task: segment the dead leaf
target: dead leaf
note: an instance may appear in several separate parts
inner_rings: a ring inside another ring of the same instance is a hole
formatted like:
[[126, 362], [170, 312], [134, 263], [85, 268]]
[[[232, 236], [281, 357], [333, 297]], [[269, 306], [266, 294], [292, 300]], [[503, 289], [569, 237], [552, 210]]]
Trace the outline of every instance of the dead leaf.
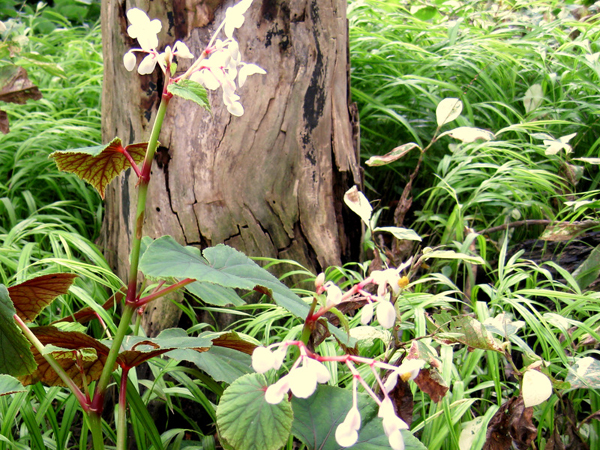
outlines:
[[530, 448], [531, 444], [537, 435], [537, 429], [532, 421], [533, 415], [533, 407], [525, 408], [522, 397], [513, 397], [503, 404], [489, 422], [486, 437], [486, 441], [482, 450], [510, 450], [513, 445], [519, 450], [525, 450]]
[[10, 132], [8, 117], [6, 111], [0, 110], [0, 131], [4, 134], [6, 134]]
[[413, 380], [421, 390], [430, 396], [432, 400], [436, 403], [440, 402], [449, 390], [448, 386], [445, 383], [437, 369], [420, 369], [418, 376]]
[[40, 276], [8, 288], [9, 295], [14, 305], [17, 314], [24, 322], [32, 322], [42, 310], [54, 301], [58, 296], [66, 294], [77, 276], [77, 274], [61, 273]]
[[243, 340], [237, 333], [233, 332], [230, 332], [222, 334], [213, 340], [212, 341], [213, 346], [218, 346], [233, 349], [249, 355], [253, 355], [252, 354], [257, 345], [247, 341]]
[[42, 95], [37, 87], [28, 79], [27, 72], [24, 68], [12, 65], [7, 65], [0, 68], [0, 101], [9, 103], [24, 104], [30, 99], [37, 100], [41, 99]]

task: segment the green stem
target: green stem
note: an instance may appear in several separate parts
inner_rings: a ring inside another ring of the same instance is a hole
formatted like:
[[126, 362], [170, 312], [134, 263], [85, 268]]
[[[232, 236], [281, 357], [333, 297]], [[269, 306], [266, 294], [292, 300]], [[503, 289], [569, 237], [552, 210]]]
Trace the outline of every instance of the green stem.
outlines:
[[117, 450], [127, 450], [127, 425], [126, 412], [127, 410], [126, 397], [128, 376], [129, 368], [124, 368], [121, 375], [121, 382], [119, 396], [118, 418], [117, 427]]
[[104, 450], [104, 443], [102, 429], [102, 421], [101, 416], [97, 413], [92, 411], [88, 415], [88, 420], [89, 426], [92, 436], [93, 446], [94, 450]]
[[137, 285], [137, 280], [142, 232], [146, 206], [146, 202], [151, 166], [158, 144], [158, 138], [166, 112], [170, 97], [169, 93], [163, 93], [163, 97], [154, 123], [141, 173], [139, 185], [136, 219], [130, 258], [131, 263], [125, 305], [118, 329], [115, 335], [100, 378], [97, 384], [92, 404], [93, 410], [100, 414], [103, 408], [104, 396], [123, 340], [127, 334], [132, 317], [136, 309]]

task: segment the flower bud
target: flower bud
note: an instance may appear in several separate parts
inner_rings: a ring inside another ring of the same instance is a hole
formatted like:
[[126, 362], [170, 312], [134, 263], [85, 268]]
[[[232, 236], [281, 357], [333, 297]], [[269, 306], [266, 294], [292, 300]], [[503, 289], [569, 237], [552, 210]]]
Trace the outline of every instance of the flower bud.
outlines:
[[331, 375], [329, 371], [325, 365], [319, 361], [313, 359], [307, 358], [303, 364], [316, 374], [317, 382], [322, 384], [327, 382], [331, 379]]
[[134, 53], [130, 51], [126, 53], [125, 53], [123, 57], [123, 63], [125, 67], [128, 71], [132, 71], [134, 69], [136, 62], [136, 57]]
[[377, 319], [381, 325], [385, 328], [391, 328], [395, 324], [396, 318], [396, 314], [394, 306], [391, 302], [387, 301], [379, 301], [377, 305], [376, 312]]
[[345, 447], [349, 447], [353, 445], [357, 442], [358, 438], [358, 434], [357, 430], [351, 428], [348, 423], [344, 421], [336, 428], [335, 437], [336, 441], [340, 446]]
[[315, 282], [315, 288], [317, 293], [319, 294], [323, 292], [324, 291], [323, 286], [325, 282], [325, 274], [322, 272], [316, 277]]
[[364, 325], [368, 324], [372, 319], [373, 315], [373, 305], [372, 303], [368, 303], [362, 308], [361, 313], [361, 323]]
[[309, 367], [305, 365], [294, 369], [289, 374], [289, 385], [293, 395], [299, 398], [307, 398], [311, 396], [316, 389], [317, 383], [317, 373]]
[[270, 404], [276, 404], [280, 403], [283, 399], [285, 395], [290, 389], [289, 384], [289, 375], [285, 375], [287, 376], [282, 377], [278, 382], [268, 387], [265, 393], [265, 401]]

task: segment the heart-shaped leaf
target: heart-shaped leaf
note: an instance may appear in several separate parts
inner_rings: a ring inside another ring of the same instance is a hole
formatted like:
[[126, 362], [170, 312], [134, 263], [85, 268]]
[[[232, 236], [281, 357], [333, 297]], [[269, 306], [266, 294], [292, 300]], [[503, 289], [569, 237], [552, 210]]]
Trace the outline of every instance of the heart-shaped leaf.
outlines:
[[[315, 393], [307, 399], [292, 397], [292, 405], [294, 416], [292, 432], [298, 438], [311, 450], [338, 450], [342, 447], [336, 442], [335, 436], [336, 428], [345, 418], [352, 406], [352, 392], [338, 387], [319, 385]], [[358, 431], [358, 441], [351, 448], [355, 450], [386, 450], [391, 448], [382, 426], [382, 421], [378, 416], [378, 405], [366, 394], [358, 393], [358, 407], [361, 418], [361, 427]], [[401, 430], [406, 450], [426, 450], [425, 446], [418, 441], [409, 431]]]
[[177, 83], [170, 84], [167, 88], [168, 92], [185, 99], [190, 100], [196, 103], [200, 106], [210, 112], [210, 104], [209, 104], [206, 90], [203, 85], [192, 80], [186, 79], [180, 81]]
[[16, 312], [6, 287], [0, 284], [0, 373], [11, 375], [17, 377], [26, 375], [36, 370], [36, 362], [33, 355], [30, 350], [30, 344], [15, 323], [13, 318]]
[[[56, 361], [74, 381], [77, 386], [82, 387], [83, 383], [81, 371], [85, 374], [86, 383], [99, 379], [109, 351], [108, 347], [95, 339], [83, 333], [62, 331], [52, 326], [31, 328], [33, 333], [44, 346], [51, 345], [50, 350], [54, 349], [63, 355]], [[31, 347], [38, 368], [29, 375], [18, 377], [23, 385], [29, 385], [40, 381], [49, 386], [65, 386], [64, 383], [41, 354], [35, 348]], [[84, 360], [83, 355], [92, 355], [94, 351], [98, 357], [94, 359], [89, 357]], [[72, 357], [66, 357], [70, 350]]]
[[237, 450], [276, 450], [281, 448], [288, 440], [292, 424], [292, 409], [290, 403], [285, 400], [275, 405], [267, 403], [265, 399], [265, 392], [267, 388], [267, 383], [264, 375], [253, 373], [239, 378], [225, 390], [217, 408], [217, 424], [220, 434], [230, 446]]
[[[199, 249], [189, 246], [184, 247], [178, 243], [170, 236], [163, 236], [151, 243], [146, 250], [140, 260], [140, 269], [147, 277], [162, 278], [174, 278], [179, 279], [190, 278], [205, 283], [210, 283], [228, 288], [254, 290], [270, 297], [279, 305], [298, 317], [305, 319], [309, 311], [309, 305], [301, 299], [275, 277], [239, 251], [222, 244], [207, 248], [201, 253]], [[345, 332], [330, 325], [328, 330], [335, 335], [342, 343], [353, 346], [354, 342]]]
[[8, 375], [0, 375], [0, 396], [8, 395], [20, 392], [25, 392], [26, 390], [22, 384], [16, 379]]
[[48, 156], [54, 158], [59, 170], [72, 173], [94, 186], [104, 200], [106, 186], [118, 175], [124, 170], [130, 167], [130, 163], [124, 152], [127, 152], [137, 164], [141, 163], [146, 155], [147, 143], [141, 143], [133, 144], [123, 147], [120, 138], [115, 138], [110, 144], [55, 152]]
[[60, 273], [40, 276], [8, 288], [9, 295], [14, 305], [17, 315], [25, 322], [30, 322], [34, 320], [41, 311], [55, 300], [58, 296], [66, 294], [77, 276], [76, 274]]
[[184, 329], [174, 328], [164, 330], [155, 338], [146, 338], [134, 336], [127, 336], [123, 342], [123, 346], [126, 350], [122, 352], [118, 355], [117, 361], [123, 368], [132, 368], [156, 356], [178, 349], [190, 349], [194, 352], [205, 352], [212, 346], [212, 339], [204, 337], [189, 337]]

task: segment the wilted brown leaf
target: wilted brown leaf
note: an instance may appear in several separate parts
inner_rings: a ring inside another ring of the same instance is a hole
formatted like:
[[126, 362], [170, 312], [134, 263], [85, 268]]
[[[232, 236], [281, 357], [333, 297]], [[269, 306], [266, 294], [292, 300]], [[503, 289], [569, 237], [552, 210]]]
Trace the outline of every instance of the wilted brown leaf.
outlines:
[[418, 375], [414, 380], [414, 381], [420, 389], [431, 397], [432, 401], [437, 403], [441, 401], [448, 391], [450, 390], [437, 370], [433, 368], [431, 369], [421, 369]]
[[[95, 339], [82, 333], [62, 331], [52, 326], [45, 326], [30, 329], [43, 345], [50, 345], [74, 351], [73, 359], [63, 358], [57, 360], [57, 362], [73, 380], [77, 386], [82, 387], [82, 376], [75, 352], [87, 349], [95, 349], [98, 359], [81, 362], [87, 383], [99, 379], [110, 349]], [[27, 376], [19, 377], [19, 381], [24, 385], [34, 384], [39, 381], [50, 386], [66, 386], [42, 355], [32, 345], [31, 349], [38, 367], [34, 372]]]
[[3, 134], [7, 134], [10, 131], [8, 117], [6, 111], [0, 110], [0, 130]]
[[24, 104], [30, 99], [37, 100], [42, 98], [42, 95], [37, 87], [28, 79], [26, 70], [22, 67], [11, 65], [0, 67], [0, 101], [9, 103]]
[[66, 294], [77, 275], [65, 273], [56, 273], [37, 277], [8, 288], [9, 295], [15, 307], [16, 313], [24, 322], [32, 322], [42, 310], [56, 299], [60, 295]]
[[513, 443], [518, 450], [527, 450], [537, 435], [537, 429], [532, 421], [533, 413], [533, 407], [525, 408], [522, 396], [512, 398], [503, 404], [490, 421], [487, 430], [486, 441], [482, 450], [508, 450], [512, 448]]

